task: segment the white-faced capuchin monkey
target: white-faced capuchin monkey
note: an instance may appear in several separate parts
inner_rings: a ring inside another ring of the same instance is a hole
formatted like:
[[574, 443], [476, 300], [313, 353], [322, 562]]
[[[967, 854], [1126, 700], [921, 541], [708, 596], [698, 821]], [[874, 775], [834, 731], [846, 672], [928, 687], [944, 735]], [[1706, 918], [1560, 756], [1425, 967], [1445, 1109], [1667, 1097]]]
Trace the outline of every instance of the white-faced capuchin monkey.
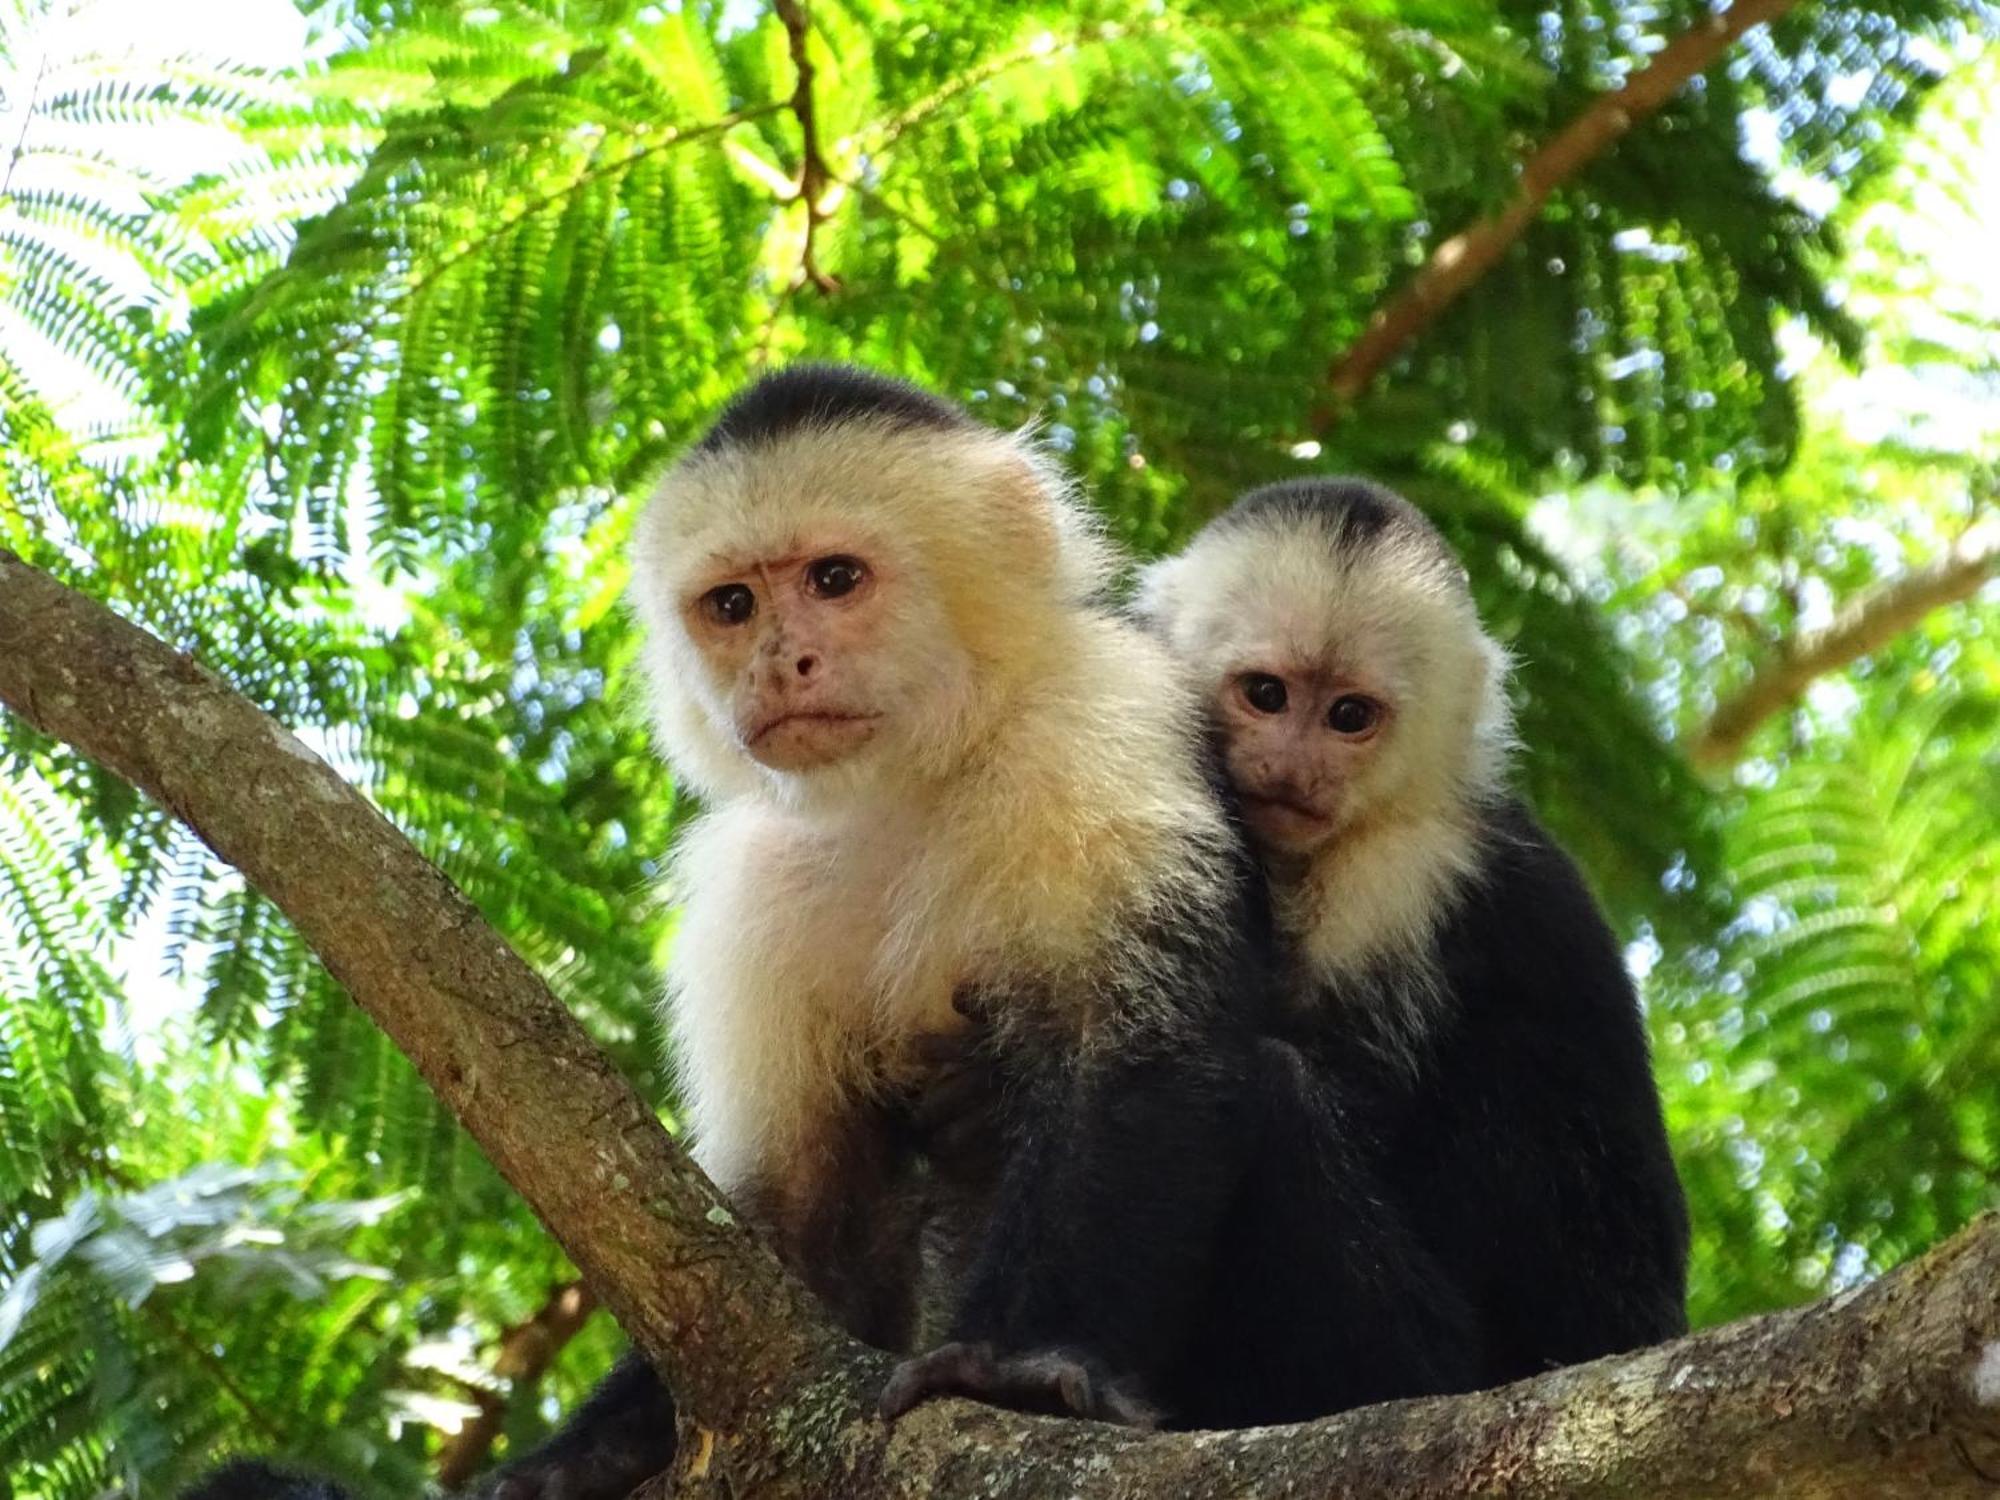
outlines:
[[[631, 597], [642, 623], [658, 740], [680, 783], [703, 803], [676, 850], [671, 889], [682, 906], [668, 971], [667, 1015], [692, 1153], [856, 1335], [896, 1352], [950, 1340], [898, 1374], [888, 1405], [949, 1389], [1025, 1407], [1144, 1422], [1204, 1290], [1217, 1223], [1238, 1176], [1250, 1033], [1242, 1012], [1269, 997], [1267, 912], [1253, 865], [1209, 778], [1197, 709], [1157, 643], [1100, 602], [1112, 554], [1038, 448], [911, 387], [853, 369], [804, 365], [766, 378], [742, 393], [656, 489], [635, 530]], [[550, 1446], [502, 1473], [505, 1496], [603, 1496], [664, 1466], [673, 1437], [664, 1394], [631, 1360]], [[986, 1119], [994, 1170], [945, 1192], [923, 1166], [909, 1120], [938, 1036], [963, 1029], [967, 998], [979, 1007], [1004, 1103]]]
[[1356, 480], [1304, 480], [1256, 489], [1142, 579], [1137, 609], [1194, 675], [1219, 736], [1226, 768], [1266, 870], [1293, 977], [1275, 1032], [1297, 1050], [1300, 1105], [1339, 1111], [1445, 1296], [1471, 1315], [1461, 1342], [1474, 1359], [1448, 1381], [1484, 1386], [1661, 1340], [1683, 1331], [1688, 1231], [1683, 1196], [1668, 1149], [1637, 1002], [1614, 938], [1575, 867], [1504, 785], [1511, 735], [1503, 654], [1481, 627], [1459, 560], [1423, 513], [1389, 490]]
[[1197, 712], [1156, 643], [1099, 603], [1110, 558], [1087, 514], [1035, 446], [908, 386], [847, 368], [805, 366], [765, 378], [737, 399], [657, 490], [637, 526], [633, 579], [661, 747], [706, 810], [681, 838], [673, 880], [682, 908], [670, 964], [667, 1010], [693, 1154], [719, 1184], [773, 1231], [790, 1261], [857, 1334], [890, 1350], [912, 1347], [919, 1269], [902, 1101], [923, 1081], [925, 1038], [965, 1026], [954, 999], [969, 992], [985, 1004], [1008, 1099], [1004, 1172], [961, 1228], [965, 1262], [943, 1276], [962, 1376], [999, 1400], [1128, 1417], [1166, 1352], [1200, 1286], [1213, 1226], [1230, 1186], [1246, 1034], [1240, 1009], [1261, 985], [1251, 866], [1205, 775]]

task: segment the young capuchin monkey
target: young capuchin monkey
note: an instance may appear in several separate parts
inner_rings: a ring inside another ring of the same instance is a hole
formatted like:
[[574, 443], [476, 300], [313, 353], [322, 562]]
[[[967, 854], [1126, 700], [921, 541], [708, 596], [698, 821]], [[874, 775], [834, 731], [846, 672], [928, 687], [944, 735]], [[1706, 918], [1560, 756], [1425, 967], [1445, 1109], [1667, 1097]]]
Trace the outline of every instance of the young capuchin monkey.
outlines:
[[1290, 969], [1289, 998], [1275, 1026], [1301, 1059], [1297, 1103], [1319, 1099], [1341, 1111], [1408, 1238], [1423, 1251], [1436, 1288], [1467, 1311], [1468, 1385], [1482, 1387], [1665, 1339], [1685, 1330], [1686, 1212], [1663, 1125], [1637, 1002], [1614, 938], [1572, 863], [1503, 784], [1511, 738], [1503, 652], [1481, 628], [1461, 565], [1432, 523], [1394, 492], [1362, 481], [1311, 479], [1259, 488], [1143, 576], [1137, 609], [1195, 677], [1221, 741], [1224, 763], [1268, 875]]

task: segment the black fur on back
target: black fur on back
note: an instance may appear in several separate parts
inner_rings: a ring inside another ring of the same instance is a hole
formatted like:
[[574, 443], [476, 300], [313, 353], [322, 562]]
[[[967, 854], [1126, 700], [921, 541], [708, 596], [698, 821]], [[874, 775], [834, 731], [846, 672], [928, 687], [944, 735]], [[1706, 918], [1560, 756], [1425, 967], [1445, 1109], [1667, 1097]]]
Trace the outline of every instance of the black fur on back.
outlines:
[[1356, 555], [1384, 545], [1413, 546], [1459, 575], [1464, 570], [1439, 530], [1418, 507], [1388, 487], [1357, 477], [1304, 477], [1265, 485], [1248, 491], [1212, 524], [1219, 532], [1258, 524], [1290, 529], [1310, 524], [1320, 528], [1337, 554]]
[[736, 447], [766, 444], [804, 429], [830, 427], [856, 421], [869, 421], [893, 430], [928, 429], [950, 432], [976, 428], [974, 421], [956, 405], [900, 380], [856, 367], [825, 363], [800, 363], [764, 377], [732, 398], [694, 449], [698, 453], [713, 453]]
[[1575, 866], [1518, 803], [1489, 810], [1480, 871], [1453, 904], [1435, 942], [1449, 1001], [1413, 1070], [1366, 1047], [1355, 996], [1327, 987], [1260, 1043], [1248, 1078], [1259, 1110], [1243, 1184], [1225, 1221], [1216, 1274], [1178, 1378], [1162, 1395], [1179, 1425], [1233, 1427], [1302, 1419], [1381, 1400], [1485, 1388], [1683, 1333], [1689, 1227], [1651, 1072], [1638, 1004], [1618, 946]]

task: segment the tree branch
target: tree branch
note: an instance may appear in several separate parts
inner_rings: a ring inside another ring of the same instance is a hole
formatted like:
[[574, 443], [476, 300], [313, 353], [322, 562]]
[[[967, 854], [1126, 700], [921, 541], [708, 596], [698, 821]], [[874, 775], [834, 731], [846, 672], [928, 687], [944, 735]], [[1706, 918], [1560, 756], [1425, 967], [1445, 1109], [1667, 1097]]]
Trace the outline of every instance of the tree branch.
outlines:
[[807, 215], [800, 271], [822, 294], [839, 290], [838, 282], [819, 268], [815, 256], [815, 234], [827, 215], [826, 195], [833, 178], [825, 161], [818, 133], [814, 88], [815, 69], [809, 53], [810, 23], [802, 0], [774, 0], [774, 9], [786, 31], [789, 53], [795, 69], [796, 83], [790, 106], [800, 126], [802, 141], [799, 190]]
[[1484, 275], [1533, 222], [1552, 193], [1579, 173], [1640, 122], [1661, 108], [1691, 79], [1710, 68], [1747, 30], [1782, 16], [1797, 0], [1741, 0], [1681, 35], [1617, 89], [1600, 96], [1521, 165], [1517, 191], [1501, 210], [1438, 244], [1417, 274], [1374, 315], [1364, 333], [1330, 365], [1325, 378], [1332, 399], [1313, 413], [1311, 427], [1325, 433], [1391, 360]]
[[647, 1107], [530, 968], [488, 928], [471, 905], [381, 814], [297, 739], [198, 664], [0, 549], [0, 703], [153, 795], [283, 910], [335, 977], [405, 1053], [554, 1234], [637, 1343], [682, 1390], [694, 1421], [726, 1429], [772, 1392], [845, 1366], [853, 1347], [828, 1329], [813, 1303], [680, 1152]]
[[[504, 1330], [492, 1361], [492, 1375], [515, 1390], [534, 1384], [583, 1327], [598, 1304], [594, 1295], [586, 1285], [573, 1281], [558, 1286], [534, 1315]], [[479, 1413], [443, 1444], [437, 1460], [437, 1483], [446, 1491], [455, 1490], [484, 1467], [504, 1423], [507, 1401], [502, 1394], [481, 1384], [470, 1393]]]
[[807, 1296], [744, 1229], [536, 977], [381, 816], [298, 741], [189, 659], [0, 550], [0, 703], [160, 799], [285, 911], [339, 979], [406, 1052], [557, 1237], [675, 1388], [684, 1426], [673, 1495], [886, 1500], [944, 1497], [1241, 1500], [1286, 1494], [1429, 1500], [1472, 1494], [1523, 1500], [1692, 1500], [1770, 1494], [1809, 1500], [1990, 1495], [2000, 1464], [2000, 1218], [1990, 1216], [1923, 1259], [1839, 1298], [1476, 1395], [1388, 1404], [1293, 1428], [1161, 1436], [941, 1402], [887, 1428], [870, 1413], [887, 1362], [831, 1332]]
[[1858, 595], [1824, 628], [1803, 633], [1781, 646], [1772, 659], [1757, 669], [1744, 687], [1723, 702], [1687, 743], [1687, 758], [1698, 767], [1717, 768], [1737, 762], [1761, 724], [1796, 700], [1817, 678], [1842, 669], [1877, 650], [1915, 626], [1933, 611], [1969, 598], [2000, 570], [2000, 522], [1990, 518], [1971, 527], [1938, 561]]

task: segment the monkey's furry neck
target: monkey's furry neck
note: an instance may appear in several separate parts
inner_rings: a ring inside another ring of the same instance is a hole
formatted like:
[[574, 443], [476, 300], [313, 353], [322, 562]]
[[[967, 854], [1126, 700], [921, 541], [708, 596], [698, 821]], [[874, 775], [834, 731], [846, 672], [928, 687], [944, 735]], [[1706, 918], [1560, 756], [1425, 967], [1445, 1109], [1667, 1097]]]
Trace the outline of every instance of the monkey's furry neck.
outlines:
[[1305, 983], [1296, 1003], [1309, 1007], [1336, 1005], [1370, 1048], [1399, 1068], [1413, 1067], [1446, 1002], [1437, 946], [1441, 931], [1482, 865], [1489, 824], [1487, 799], [1474, 793], [1452, 797], [1417, 814], [1361, 820], [1313, 855], [1267, 860], [1278, 919], [1298, 958]]

